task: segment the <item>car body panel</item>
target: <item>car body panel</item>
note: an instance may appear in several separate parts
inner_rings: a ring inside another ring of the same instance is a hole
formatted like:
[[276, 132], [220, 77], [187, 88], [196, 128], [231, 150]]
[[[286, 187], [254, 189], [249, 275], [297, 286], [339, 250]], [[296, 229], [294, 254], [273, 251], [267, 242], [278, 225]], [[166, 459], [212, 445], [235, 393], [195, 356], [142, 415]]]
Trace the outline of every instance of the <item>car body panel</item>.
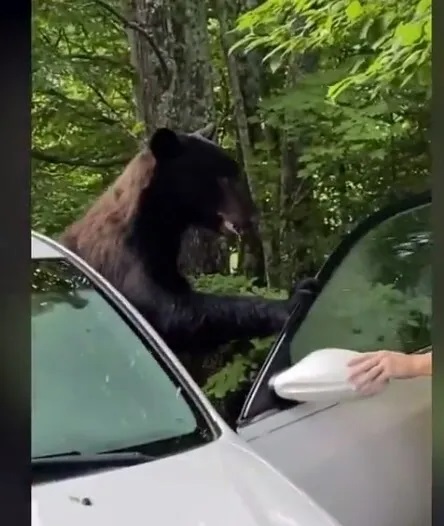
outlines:
[[382, 393], [374, 397], [335, 404], [307, 403], [279, 412], [249, 424], [238, 431], [259, 454], [310, 495], [345, 526], [428, 526], [431, 522], [431, 448], [423, 447], [431, 442], [431, 382], [429, 377], [395, 381]]
[[[225, 435], [211, 444], [180, 454], [140, 465], [95, 473], [54, 483], [40, 484], [32, 488], [32, 497], [38, 504], [38, 514], [42, 526], [69, 526], [106, 524], [112, 526], [155, 524], [161, 526], [222, 526], [231, 525], [254, 526], [337, 526], [337, 522], [330, 518], [304, 493], [297, 490], [255, 454], [235, 436]], [[89, 498], [91, 505], [87, 506], [80, 504], [83, 498]]]

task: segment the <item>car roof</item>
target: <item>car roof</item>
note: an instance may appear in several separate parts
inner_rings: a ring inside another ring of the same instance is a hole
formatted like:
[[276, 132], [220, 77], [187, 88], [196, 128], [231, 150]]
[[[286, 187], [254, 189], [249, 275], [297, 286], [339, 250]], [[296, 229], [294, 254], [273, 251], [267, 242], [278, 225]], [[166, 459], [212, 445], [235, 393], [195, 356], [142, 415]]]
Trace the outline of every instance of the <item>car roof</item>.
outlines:
[[63, 253], [57, 248], [57, 243], [52, 240], [46, 236], [39, 234], [35, 232], [31, 232], [31, 259], [59, 259], [65, 257]]

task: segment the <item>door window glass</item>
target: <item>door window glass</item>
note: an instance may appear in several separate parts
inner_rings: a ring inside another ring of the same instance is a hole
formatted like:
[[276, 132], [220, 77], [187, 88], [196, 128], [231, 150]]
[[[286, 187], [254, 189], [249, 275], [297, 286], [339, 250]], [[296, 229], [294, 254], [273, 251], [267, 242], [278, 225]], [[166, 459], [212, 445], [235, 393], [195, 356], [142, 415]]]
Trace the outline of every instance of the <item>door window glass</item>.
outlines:
[[431, 343], [431, 253], [432, 243], [430, 223], [430, 205], [424, 205], [393, 217], [373, 229], [357, 243], [335, 271], [290, 342], [291, 363], [295, 363], [312, 351], [327, 347], [338, 347], [365, 352], [381, 349], [397, 350], [409, 353]]

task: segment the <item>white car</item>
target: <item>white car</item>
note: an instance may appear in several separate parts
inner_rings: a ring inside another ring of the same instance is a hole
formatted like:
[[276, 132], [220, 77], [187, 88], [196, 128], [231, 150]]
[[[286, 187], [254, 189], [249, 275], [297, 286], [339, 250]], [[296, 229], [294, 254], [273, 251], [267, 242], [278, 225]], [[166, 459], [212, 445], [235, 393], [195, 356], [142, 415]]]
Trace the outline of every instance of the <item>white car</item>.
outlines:
[[295, 312], [277, 340], [253, 386], [240, 415], [236, 434], [225, 424], [166, 345], [120, 294], [81, 260], [53, 242], [34, 233], [32, 237], [33, 280], [32, 311], [32, 447], [34, 526], [139, 524], [207, 526], [229, 525], [274, 526], [428, 526], [431, 522], [431, 383], [428, 378], [394, 381], [380, 394], [370, 398], [341, 402], [333, 391], [330, 399], [301, 403], [278, 398], [269, 380], [315, 350], [327, 347], [363, 350], [383, 347], [411, 352], [430, 343], [431, 295], [431, 261], [430, 194], [425, 194], [377, 213], [357, 227], [340, 245], [319, 272], [321, 291], [311, 306]]
[[32, 234], [33, 287], [32, 292], [32, 472], [33, 526], [115, 526], [152, 524], [158, 526], [340, 526], [338, 522], [255, 453], [250, 446], [224, 423], [177, 360], [151, 328], [117, 292], [83, 262], [43, 236]]

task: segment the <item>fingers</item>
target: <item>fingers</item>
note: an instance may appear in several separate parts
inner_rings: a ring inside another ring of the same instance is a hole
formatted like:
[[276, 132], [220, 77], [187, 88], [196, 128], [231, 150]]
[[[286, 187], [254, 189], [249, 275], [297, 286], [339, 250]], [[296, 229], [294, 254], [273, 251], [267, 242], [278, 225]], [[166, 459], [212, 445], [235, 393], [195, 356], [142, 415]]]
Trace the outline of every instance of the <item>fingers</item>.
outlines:
[[381, 372], [373, 377], [373, 379], [367, 382], [363, 382], [356, 386], [357, 390], [362, 394], [367, 396], [376, 394], [380, 392], [386, 386], [389, 381], [389, 377], [381, 363]]
[[373, 353], [362, 353], [362, 354], [353, 358], [348, 362], [348, 366], [353, 367], [353, 366], [366, 361], [373, 356]]
[[376, 359], [380, 359], [385, 356], [386, 352], [387, 351], [381, 350], [373, 352], [364, 352], [349, 361], [348, 365], [351, 367], [360, 363], [370, 360]]
[[374, 382], [383, 375], [384, 371], [383, 366], [378, 363], [372, 367], [368, 371], [363, 372], [359, 375], [355, 375], [354, 381], [352, 380], [355, 385], [359, 389], [369, 383]]
[[390, 378], [386, 367], [384, 358], [385, 354], [382, 350], [374, 353], [366, 353], [351, 360], [348, 365], [351, 369], [349, 379], [355, 386], [356, 390], [361, 394], [367, 396], [379, 393], [385, 386]]
[[350, 372], [349, 380], [354, 380], [380, 364], [380, 360], [378, 356], [374, 354], [368, 354], [364, 356], [354, 359], [349, 362]]

